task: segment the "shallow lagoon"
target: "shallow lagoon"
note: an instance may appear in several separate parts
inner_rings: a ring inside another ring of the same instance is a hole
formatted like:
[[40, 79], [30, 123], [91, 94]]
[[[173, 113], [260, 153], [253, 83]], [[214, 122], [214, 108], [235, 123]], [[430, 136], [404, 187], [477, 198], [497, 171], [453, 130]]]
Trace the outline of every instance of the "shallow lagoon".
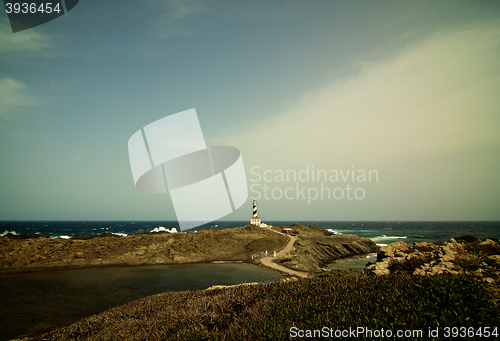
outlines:
[[122, 304], [150, 295], [167, 291], [198, 289], [205, 289], [213, 285], [230, 285], [248, 282], [263, 282], [277, 280], [285, 277], [280, 274], [267, 268], [245, 263], [227, 263], [223, 264], [194, 264], [127, 267], [105, 267], [65, 270], [54, 270], [21, 274], [0, 275], [0, 332], [0, 340], [8, 340], [25, 333], [30, 328], [43, 323], [54, 326], [62, 326]]

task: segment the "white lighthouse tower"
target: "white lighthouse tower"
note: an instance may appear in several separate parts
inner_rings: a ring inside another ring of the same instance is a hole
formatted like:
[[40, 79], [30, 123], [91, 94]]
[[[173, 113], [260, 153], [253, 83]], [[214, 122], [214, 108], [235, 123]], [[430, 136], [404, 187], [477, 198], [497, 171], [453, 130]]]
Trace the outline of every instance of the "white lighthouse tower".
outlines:
[[257, 215], [257, 203], [255, 199], [253, 202], [253, 215], [251, 219], [250, 220], [250, 224], [258, 226], [262, 225], [261, 224], [261, 220]]

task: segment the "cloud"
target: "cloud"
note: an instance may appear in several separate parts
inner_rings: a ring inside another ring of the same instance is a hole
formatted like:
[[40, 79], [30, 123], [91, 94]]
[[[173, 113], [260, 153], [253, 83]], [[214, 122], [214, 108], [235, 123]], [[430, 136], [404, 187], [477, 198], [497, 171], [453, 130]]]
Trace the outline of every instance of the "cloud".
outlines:
[[14, 79], [8, 78], [0, 78], [0, 119], [7, 119], [11, 117], [11, 114], [21, 107], [33, 104], [33, 100], [26, 92], [26, 86], [24, 83]]
[[164, 2], [169, 10], [172, 12], [171, 17], [177, 19], [183, 18], [197, 14], [204, 11], [205, 7], [204, 1], [196, 0], [165, 0]]
[[10, 25], [7, 20], [0, 21], [0, 56], [9, 53], [34, 53], [38, 54], [49, 49], [51, 45], [51, 40], [49, 36], [34, 29], [27, 30], [13, 34]]
[[192, 17], [204, 12], [208, 6], [206, 1], [196, 0], [166, 0], [152, 3], [159, 8], [159, 10], [162, 14], [155, 24], [157, 30], [157, 34], [159, 38], [163, 39], [174, 36], [187, 36], [191, 34], [192, 30], [189, 26]]
[[259, 122], [258, 129], [231, 138], [232, 145], [239, 146], [248, 145], [248, 141], [252, 141], [250, 154], [264, 161], [273, 160], [302, 166], [306, 163], [327, 163], [334, 159], [341, 163], [371, 164], [390, 163], [436, 155], [500, 146], [500, 103], [497, 98], [500, 91], [500, 26], [497, 22], [463, 27], [459, 30], [439, 32], [401, 51], [397, 55], [382, 61], [365, 63], [359, 72], [348, 77], [334, 81], [320, 88], [305, 94], [291, 106], [266, 121]]

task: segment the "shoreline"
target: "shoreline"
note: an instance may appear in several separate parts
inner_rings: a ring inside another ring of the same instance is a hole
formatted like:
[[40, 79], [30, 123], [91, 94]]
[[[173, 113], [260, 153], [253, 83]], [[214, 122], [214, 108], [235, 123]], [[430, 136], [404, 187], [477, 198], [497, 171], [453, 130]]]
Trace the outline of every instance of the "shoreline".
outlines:
[[65, 271], [58, 270], [0, 276], [0, 283], [7, 294], [0, 298], [0, 306], [2, 306], [0, 329], [2, 333], [0, 340], [5, 341], [26, 333], [40, 324], [50, 325], [54, 328], [66, 326], [86, 318], [143, 298], [163, 293], [192, 292], [201, 292], [212, 286], [219, 285], [229, 286], [251, 282], [266, 283], [276, 281], [287, 278], [274, 271], [247, 263], [233, 263], [215, 264], [211, 263], [177, 264], [153, 266], [96, 267]]
[[[291, 273], [293, 270], [284, 267], [276, 268], [268, 266], [259, 261], [253, 260], [245, 260], [247, 261], [237, 260], [204, 261], [181, 263], [149, 264], [111, 264], [97, 265], [81, 266], [59, 267], [30, 268], [22, 269], [0, 270], [0, 276], [5, 275], [39, 273], [55, 271], [77, 270], [84, 269], [111, 268], [127, 268], [150, 267], [166, 265], [171, 266], [176, 266], [200, 264], [249, 264], [272, 270], [283, 275], [290, 277], [296, 277]], [[276, 260], [281, 259], [277, 257]], [[311, 275], [308, 272], [307, 275]], [[268, 257], [271, 258], [275, 257]]]
[[75, 239], [54, 239], [42, 237], [30, 239], [10, 239], [6, 237], [0, 237], [0, 273], [26, 272], [56, 269], [73, 269], [106, 266], [128, 266], [174, 264], [209, 263], [216, 261], [251, 261], [251, 254], [263, 248], [276, 248], [284, 242], [283, 238], [278, 238], [270, 232], [250, 227], [233, 229], [223, 230], [209, 230], [198, 233], [179, 233], [173, 234], [163, 233], [132, 235], [124, 237], [107, 236], [83, 240]]
[[[291, 226], [294, 232], [291, 236], [280, 232], [283, 227], [263, 228], [250, 225], [228, 229], [213, 229], [200, 231], [196, 233], [162, 233], [131, 235], [124, 237], [108, 236], [85, 239], [56, 239], [40, 237], [30, 239], [10, 238], [0, 235], [0, 274], [11, 274], [33, 272], [48, 270], [64, 270], [99, 267], [209, 263], [218, 262], [246, 262], [254, 264], [264, 263], [265, 266], [289, 275], [299, 271], [298, 277], [303, 277], [312, 273], [321, 271], [321, 265], [347, 256], [371, 252], [378, 248], [371, 240], [352, 235], [333, 235], [322, 228], [310, 225], [306, 226], [296, 224]], [[276, 253], [280, 264], [272, 262], [274, 257], [262, 257], [267, 252], [271, 254]]]
[[[215, 339], [232, 338], [244, 329], [243, 340], [260, 339], [263, 334], [279, 339], [288, 334], [290, 326], [299, 324], [333, 326], [340, 330], [359, 324], [373, 325], [377, 328], [422, 329], [446, 324], [474, 326], [498, 325], [498, 311], [482, 283], [471, 277], [459, 276], [415, 276], [399, 273], [387, 277], [375, 276], [365, 276], [355, 279], [350, 276], [315, 276], [305, 279], [287, 279], [259, 285], [251, 283], [226, 286], [213, 286], [208, 290], [168, 292], [139, 299], [105, 311], [64, 327], [44, 331], [30, 340], [67, 340], [86, 339], [90, 336], [97, 340], [113, 339], [118, 332], [128, 339], [134, 340], [155, 339], [169, 340], [188, 339], [202, 339], [208, 335]], [[448, 303], [435, 305], [436, 295]], [[364, 311], [374, 312], [371, 314], [359, 314]], [[458, 294], [449, 288], [455, 288]]]
[[[407, 278], [409, 284], [417, 283], [416, 288], [422, 288], [423, 282], [436, 283], [442, 279], [444, 281], [456, 281], [462, 283], [461, 275], [446, 276], [432, 276], [438, 273], [430, 273], [426, 276], [420, 276], [410, 273], [406, 273], [407, 268], [404, 265], [404, 263], [397, 263], [398, 258], [403, 257], [403, 253], [408, 256], [406, 260], [411, 260], [416, 258], [409, 256], [418, 251], [407, 250], [405, 247], [406, 243], [400, 241], [395, 243], [390, 244], [379, 251], [380, 260], [376, 263], [390, 263], [396, 260], [397, 267], [391, 268], [391, 273], [386, 276], [377, 275], [377, 273], [370, 274], [370, 272], [365, 271], [359, 279], [360, 283], [369, 283], [374, 282], [383, 285], [387, 285], [387, 283], [394, 283], [390, 285], [398, 285], [399, 281], [398, 279], [401, 275], [408, 276], [403, 278]], [[204, 297], [204, 292], [208, 292], [213, 291], [215, 295], [227, 295], [230, 299], [233, 291], [238, 291], [242, 295], [247, 295], [243, 293], [266, 291], [270, 288], [285, 285], [300, 286], [303, 281], [294, 276], [285, 273], [286, 279], [282, 279], [278, 281], [274, 281], [266, 285], [257, 285], [263, 283], [247, 282], [230, 285], [225, 285], [217, 284], [207, 288], [186, 295]], [[457, 249], [469, 250], [472, 252], [479, 250], [486, 251], [493, 253], [500, 254], [500, 246], [497, 240], [477, 240], [466, 243], [457, 238], [458, 242], [453, 239], [448, 242], [427, 243], [423, 245], [422, 244], [412, 247], [413, 250], [419, 250], [425, 257], [425, 252], [429, 252], [433, 254], [430, 249], [446, 251], [449, 243], [456, 245]], [[335, 270], [326, 272], [322, 275], [310, 274], [306, 280], [312, 283], [320, 282], [324, 280], [331, 280], [349, 283], [358, 283], [358, 279], [353, 280], [352, 273], [340, 272]], [[129, 306], [142, 307], [144, 302], [149, 302], [144, 307], [155, 306], [159, 304], [157, 301], [158, 297], [170, 297], [171, 295], [185, 295], [185, 290], [177, 294], [173, 294], [173, 292], [167, 292], [163, 294], [147, 297], [143, 299], [139, 299], [126, 304], [124, 307]], [[212, 261], [211, 264], [238, 263], [247, 263], [259, 266], [282, 273], [280, 270], [267, 266], [261, 261], [264, 259], [272, 259], [275, 257], [263, 257], [252, 262], [238, 261]], [[478, 285], [484, 287], [489, 297], [491, 297], [493, 303], [497, 303], [497, 309], [500, 303], [498, 293], [492, 291], [492, 284], [486, 281], [478, 280]], [[127, 309], [121, 307], [112, 308], [94, 316], [96, 318], [100, 316], [113, 316], [113, 312], [118, 311], [124, 311]], [[286, 257], [291, 251], [288, 247], [293, 247], [295, 243], [290, 242], [294, 239], [290, 238], [282, 249], [282, 257]], [[496, 280], [500, 278], [498, 277], [500, 265], [500, 256], [490, 256], [483, 260], [491, 259], [497, 262], [496, 269]], [[85, 325], [84, 319], [67, 327], [62, 327], [63, 330], [70, 330], [75, 325]], [[475, 271], [469, 275], [479, 276], [477, 279], [481, 279], [479, 271]], [[369, 292], [377, 292], [380, 288], [375, 284], [373, 289]], [[461, 299], [457, 304], [457, 309], [462, 307]], [[450, 256], [445, 251], [441, 257]], [[112, 328], [114, 322], [105, 328]], [[340, 276], [332, 276], [332, 274], [339, 274], [343, 274]], [[473, 283], [467, 280], [466, 278], [464, 283]], [[54, 335], [57, 335], [59, 328], [57, 328]], [[212, 296], [205, 298], [210, 300]], [[424, 293], [426, 292], [426, 289], [422, 289]], [[390, 278], [395, 278], [394, 282]], [[219, 303], [213, 303], [217, 305], [221, 303], [217, 301]], [[282, 259], [277, 256], [276, 259]], [[436, 277], [436, 280], [430, 278]], [[431, 284], [439, 286], [440, 284]], [[146, 323], [145, 320], [140, 323]], [[232, 305], [227, 308], [231, 309]], [[281, 284], [286, 282], [288, 284]], [[297, 250], [293, 250], [295, 253]], [[492, 295], [497, 297], [492, 297]]]
[[201, 262], [179, 263], [151, 264], [110, 264], [98, 265], [63, 267], [54, 267], [36, 268], [20, 269], [6, 270], [0, 271], [0, 276], [4, 275], [19, 274], [41, 273], [45, 272], [58, 271], [88, 269], [123, 268], [129, 268], [150, 267], [166, 265], [171, 266], [193, 265], [196, 264], [246, 264], [259, 265], [259, 264], [247, 261], [203, 261]]

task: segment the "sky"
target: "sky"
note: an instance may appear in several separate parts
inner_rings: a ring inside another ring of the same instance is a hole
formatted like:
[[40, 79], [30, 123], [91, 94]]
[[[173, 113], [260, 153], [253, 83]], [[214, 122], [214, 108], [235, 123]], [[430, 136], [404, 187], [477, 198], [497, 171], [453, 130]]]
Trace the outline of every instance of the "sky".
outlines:
[[500, 4], [496, 1], [306, 1], [175, 1], [171, 0], [105, 1], [81, 0], [73, 10], [51, 22], [13, 34], [5, 12], [0, 12], [0, 220], [177, 220], [170, 195], [142, 193], [135, 188], [127, 148], [128, 139], [139, 129], [156, 120], [195, 107], [207, 146], [232, 146], [241, 150], [250, 196], [244, 205], [222, 219], [247, 220], [252, 215], [252, 200], [257, 198], [262, 221], [282, 220], [419, 221], [442, 220], [500, 220]]

